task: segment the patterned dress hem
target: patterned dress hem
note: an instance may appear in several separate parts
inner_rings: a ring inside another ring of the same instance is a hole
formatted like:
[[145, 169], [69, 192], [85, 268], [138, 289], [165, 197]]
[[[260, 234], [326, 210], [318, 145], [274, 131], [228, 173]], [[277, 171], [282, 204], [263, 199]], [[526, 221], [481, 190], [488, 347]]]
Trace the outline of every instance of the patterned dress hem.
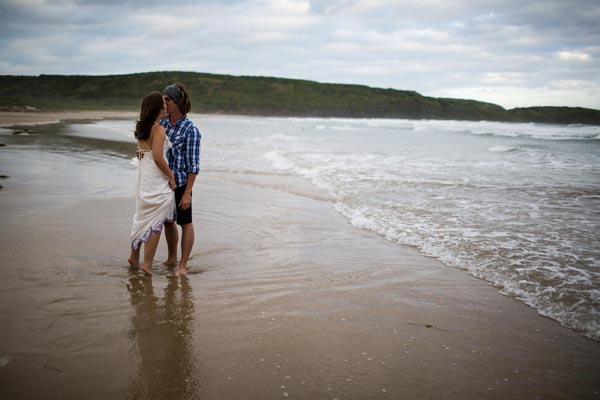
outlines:
[[142, 243], [147, 243], [150, 239], [152, 233], [161, 233], [165, 222], [173, 222], [177, 220], [176, 210], [172, 215], [161, 222], [152, 227], [140, 236], [140, 238], [136, 239], [132, 242], [131, 247], [134, 250], [138, 250]]

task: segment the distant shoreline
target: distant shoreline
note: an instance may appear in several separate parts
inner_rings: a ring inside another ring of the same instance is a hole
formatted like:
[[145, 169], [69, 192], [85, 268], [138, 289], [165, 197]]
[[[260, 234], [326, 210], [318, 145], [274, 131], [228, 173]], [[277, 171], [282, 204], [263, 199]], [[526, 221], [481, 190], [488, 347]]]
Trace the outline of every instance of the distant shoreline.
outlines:
[[90, 120], [113, 119], [134, 119], [138, 116], [137, 113], [128, 111], [0, 111], [0, 126], [38, 125], [47, 124], [58, 123], [70, 120]]
[[[95, 121], [109, 119], [126, 119], [135, 120], [140, 115], [136, 112], [132, 111], [122, 111], [114, 110], [110, 111], [94, 110], [81, 111], [73, 110], [69, 111], [49, 110], [42, 111], [34, 110], [10, 111], [0, 110], [0, 127], [41, 125], [62, 123], [72, 121]], [[268, 116], [253, 114], [203, 113], [193, 113], [190, 115], [200, 115], [204, 118], [212, 116], [249, 117], [247, 116], [266, 117], [287, 117], [283, 115], [276, 115]], [[324, 116], [320, 118], [359, 118], [357, 117], [330, 117]], [[493, 122], [520, 123], [524, 122], [510, 121], [490, 121]], [[315, 118], [308, 116], [297, 116], [297, 118]], [[362, 117], [365, 118], [377, 118], [387, 119], [386, 117]], [[550, 122], [534, 122], [541, 123], [554, 124]], [[398, 118], [401, 119], [414, 119], [412, 118]]]

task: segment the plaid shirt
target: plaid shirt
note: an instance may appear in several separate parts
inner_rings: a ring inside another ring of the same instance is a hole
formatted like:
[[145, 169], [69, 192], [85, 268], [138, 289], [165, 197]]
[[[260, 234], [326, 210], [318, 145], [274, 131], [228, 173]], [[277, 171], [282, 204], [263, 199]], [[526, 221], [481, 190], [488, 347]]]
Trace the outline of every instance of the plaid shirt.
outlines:
[[189, 173], [198, 174], [200, 169], [199, 167], [200, 159], [200, 145], [201, 135], [197, 127], [185, 115], [172, 125], [168, 117], [161, 120], [161, 125], [165, 128], [167, 136], [171, 142], [171, 146], [167, 153], [167, 157], [169, 166], [174, 173], [177, 187], [184, 186], [187, 182], [187, 176]]

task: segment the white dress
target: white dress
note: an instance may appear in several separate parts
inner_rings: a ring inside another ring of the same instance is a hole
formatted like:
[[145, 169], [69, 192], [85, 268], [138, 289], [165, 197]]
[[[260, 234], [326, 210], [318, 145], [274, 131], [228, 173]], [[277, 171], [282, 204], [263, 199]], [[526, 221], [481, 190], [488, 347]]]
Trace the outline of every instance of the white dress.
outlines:
[[[150, 238], [152, 232], [160, 233], [166, 221], [172, 222], [176, 220], [176, 209], [174, 193], [170, 187], [168, 177], [159, 169], [155, 163], [152, 151], [142, 149], [144, 152], [144, 157], [138, 162], [137, 182], [136, 211], [133, 220], [131, 235], [131, 248], [138, 249], [142, 243], [146, 243]], [[163, 153], [166, 160], [166, 154], [171, 144], [167, 137], [165, 139]]]

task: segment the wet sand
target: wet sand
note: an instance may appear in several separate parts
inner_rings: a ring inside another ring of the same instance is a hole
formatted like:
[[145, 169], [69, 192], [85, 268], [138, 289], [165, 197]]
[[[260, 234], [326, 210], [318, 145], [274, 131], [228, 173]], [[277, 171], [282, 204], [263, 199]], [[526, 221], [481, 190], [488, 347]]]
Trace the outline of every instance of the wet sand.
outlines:
[[[152, 280], [127, 266], [128, 240], [134, 205], [133, 196], [53, 191], [48, 188], [66, 180], [75, 186], [83, 176], [86, 181], [103, 180], [101, 171], [83, 164], [75, 169], [60, 169], [59, 153], [54, 164], [35, 156], [27, 163], [51, 171], [41, 191], [30, 170], [11, 169], [11, 177], [0, 194], [0, 260], [0, 398], [173, 399], [560, 399], [599, 398], [600, 344], [565, 328], [483, 282], [408, 247], [395, 245], [372, 233], [353, 228], [334, 210], [328, 196], [300, 179], [283, 175], [266, 176], [203, 171], [194, 192], [195, 245], [188, 278], [175, 278], [167, 267], [157, 266]], [[162, 241], [156, 259], [165, 258], [166, 248]]]

